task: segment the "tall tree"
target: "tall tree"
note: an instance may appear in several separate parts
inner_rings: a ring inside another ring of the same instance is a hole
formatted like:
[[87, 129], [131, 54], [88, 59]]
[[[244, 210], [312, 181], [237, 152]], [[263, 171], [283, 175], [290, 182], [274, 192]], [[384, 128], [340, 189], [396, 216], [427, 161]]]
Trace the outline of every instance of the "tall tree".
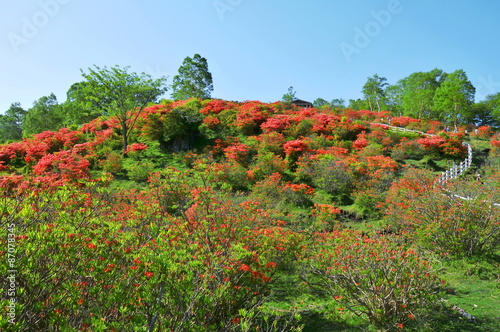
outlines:
[[349, 104], [348, 108], [356, 110], [361, 110], [365, 109], [370, 108], [370, 106], [367, 100], [361, 99], [357, 98], [359, 99], [349, 99]]
[[399, 116], [403, 115], [402, 99], [404, 92], [404, 86], [400, 83], [392, 85], [388, 85], [385, 90], [385, 101], [388, 109], [394, 115]]
[[208, 64], [206, 59], [198, 54], [194, 54], [193, 58], [186, 57], [178, 70], [178, 74], [173, 78], [172, 93], [172, 99], [177, 100], [188, 99], [194, 97], [202, 99], [207, 99], [211, 98], [211, 93], [213, 90], [212, 74], [208, 71]]
[[344, 109], [345, 107], [345, 100], [341, 98], [335, 98], [330, 102], [330, 106], [331, 108], [335, 108]]
[[471, 111], [473, 115], [473, 124], [479, 126], [490, 126], [495, 128], [499, 128], [498, 127], [500, 123], [493, 115], [493, 111], [487, 100], [476, 103], [471, 106]]
[[55, 95], [52, 92], [49, 96], [45, 96], [35, 101], [32, 108], [29, 108], [22, 126], [23, 130], [23, 136], [25, 137], [45, 131], [51, 131], [56, 130], [62, 127], [62, 118], [61, 105], [59, 104]]
[[293, 100], [297, 99], [296, 94], [296, 90], [295, 92], [293, 86], [290, 86], [288, 89], [287, 93], [282, 96], [282, 101], [286, 104], [291, 104]]
[[27, 111], [23, 109], [18, 101], [17, 103], [12, 103], [9, 109], [5, 113], [4, 115], [0, 115], [0, 143], [4, 143], [9, 140], [22, 140], [22, 124], [25, 118]]
[[317, 98], [317, 99], [313, 101], [313, 107], [320, 109], [321, 108], [326, 108], [330, 107], [330, 103], [324, 99], [322, 98]]
[[87, 123], [104, 114], [104, 108], [103, 101], [94, 99], [89, 96], [86, 96], [85, 82], [78, 82], [71, 85], [66, 94], [67, 98], [64, 104], [62, 104], [64, 117], [63, 121], [65, 126], [76, 125], [80, 125]]
[[493, 127], [497, 129], [500, 128], [500, 91], [498, 93], [486, 96], [485, 100], [473, 105], [472, 110], [474, 115], [474, 119], [477, 125], [488, 125]]
[[134, 72], [128, 73], [129, 67], [121, 68], [118, 65], [111, 68], [100, 68], [94, 65], [95, 69], [89, 68], [89, 73], [82, 72], [82, 76], [86, 79], [78, 88], [83, 95], [85, 100], [91, 105], [96, 108], [101, 108], [102, 113], [111, 116], [116, 116], [120, 122], [123, 140], [123, 153], [125, 154], [127, 149], [129, 138], [135, 124], [140, 114], [149, 103], [153, 102], [157, 102], [159, 97], [167, 90], [165, 77], [156, 79], [152, 79], [150, 75], [144, 73], [138, 74]]
[[434, 97], [436, 90], [442, 83], [447, 75], [445, 72], [439, 69], [435, 69], [429, 72], [419, 72], [413, 73], [399, 82], [403, 89], [401, 104], [403, 109], [404, 115], [420, 119], [430, 119], [436, 117], [433, 113]]
[[444, 122], [452, 123], [456, 128], [460, 122], [471, 122], [473, 117], [471, 110], [474, 102], [475, 91], [474, 87], [467, 77], [466, 73], [460, 69], [448, 75], [442, 84], [436, 90], [434, 98], [434, 109], [440, 114], [440, 119]]
[[371, 111], [376, 108], [379, 112], [383, 108], [381, 107], [384, 101], [385, 97], [385, 87], [388, 85], [386, 77], [379, 77], [377, 73], [373, 77], [369, 77], [362, 90], [364, 97], [368, 102]]

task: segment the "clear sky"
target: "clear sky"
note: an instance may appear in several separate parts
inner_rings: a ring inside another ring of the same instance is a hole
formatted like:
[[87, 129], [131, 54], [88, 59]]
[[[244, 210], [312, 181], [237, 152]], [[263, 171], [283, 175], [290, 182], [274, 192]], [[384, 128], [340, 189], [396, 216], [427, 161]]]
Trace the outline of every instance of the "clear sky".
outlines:
[[6, 111], [12, 102], [20, 102], [25, 109], [30, 108], [34, 101], [53, 92], [60, 102], [65, 102], [67, 89], [74, 83], [82, 80], [80, 69], [86, 70], [92, 66], [130, 66], [132, 71], [148, 73], [154, 77], [168, 76], [170, 84], [184, 58], [198, 53], [207, 59], [214, 82], [213, 97], [239, 101], [246, 100], [277, 101], [293, 86], [299, 98], [312, 101], [319, 97], [329, 101], [335, 98], [351, 99], [362, 98], [361, 89], [368, 77], [377, 74], [386, 78], [392, 84], [414, 72], [438, 68], [450, 72], [463, 68], [477, 90], [475, 100], [482, 100], [486, 95], [500, 91], [500, 1], [492, 0], [189, 0], [0, 0], [0, 113]]

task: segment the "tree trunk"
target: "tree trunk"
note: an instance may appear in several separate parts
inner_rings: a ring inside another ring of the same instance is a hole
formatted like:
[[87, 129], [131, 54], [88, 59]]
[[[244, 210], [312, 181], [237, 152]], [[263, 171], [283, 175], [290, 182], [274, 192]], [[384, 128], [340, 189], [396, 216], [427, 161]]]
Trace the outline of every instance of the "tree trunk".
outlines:
[[127, 155], [128, 139], [128, 128], [126, 120], [122, 120], [121, 123], [122, 128], [123, 144], [123, 156], [125, 156]]

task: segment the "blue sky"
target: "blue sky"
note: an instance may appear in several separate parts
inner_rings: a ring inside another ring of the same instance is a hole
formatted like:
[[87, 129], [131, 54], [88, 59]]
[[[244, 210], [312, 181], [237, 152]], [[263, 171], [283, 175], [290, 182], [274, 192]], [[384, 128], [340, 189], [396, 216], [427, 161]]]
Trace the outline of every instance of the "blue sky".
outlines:
[[207, 59], [214, 81], [213, 97], [231, 100], [260, 100], [266, 102], [279, 101], [289, 86], [293, 86], [299, 98], [312, 101], [319, 97], [329, 100], [336, 98], [351, 99], [362, 98], [361, 89], [367, 78], [375, 74], [385, 77], [392, 84], [414, 72], [439, 68], [449, 72], [463, 68], [477, 90], [475, 100], [482, 100], [486, 95], [500, 91], [500, 19], [500, 1], [490, 0], [348, 0], [314, 0], [310, 1], [288, 0], [78, 0], [0, 0], [2, 7], [0, 15], [0, 112], [6, 111], [12, 102], [19, 102], [27, 110], [35, 100], [53, 92], [61, 103], [65, 101], [67, 91], [71, 84], [82, 80], [80, 70], [94, 66], [130, 66], [132, 71], [148, 73], [154, 77], [167, 76], [170, 84], [184, 58], [198, 53]]

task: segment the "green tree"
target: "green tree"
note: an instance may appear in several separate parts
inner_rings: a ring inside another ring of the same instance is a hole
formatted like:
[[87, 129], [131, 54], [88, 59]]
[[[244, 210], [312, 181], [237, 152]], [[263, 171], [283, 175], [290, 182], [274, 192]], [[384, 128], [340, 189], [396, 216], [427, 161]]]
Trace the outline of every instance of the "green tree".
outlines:
[[22, 124], [25, 118], [27, 111], [23, 109], [18, 101], [17, 103], [12, 103], [9, 109], [5, 113], [4, 115], [0, 115], [0, 143], [4, 143], [9, 140], [22, 140]]
[[362, 90], [365, 99], [367, 100], [370, 110], [375, 110], [375, 107], [379, 111], [381, 111], [383, 102], [385, 101], [385, 87], [388, 85], [386, 77], [379, 77], [377, 73], [373, 77], [369, 77]]
[[365, 100], [361, 99], [357, 98], [359, 99], [349, 99], [349, 104], [348, 108], [356, 110], [361, 110], [370, 108], [370, 107], [369, 103]]
[[149, 103], [153, 102], [157, 102], [159, 97], [167, 90], [165, 76], [158, 79], [152, 79], [150, 75], [144, 73], [138, 74], [134, 72], [130, 73], [128, 71], [129, 67], [121, 68], [118, 65], [111, 68], [100, 68], [96, 65], [94, 69], [90, 68], [88, 74], [82, 71], [82, 75], [86, 80], [78, 88], [83, 95], [88, 105], [92, 105], [93, 108], [100, 108], [102, 113], [110, 116], [116, 116], [119, 120], [121, 127], [121, 134], [123, 138], [123, 152], [125, 155], [130, 136], [134, 126], [140, 114]]
[[404, 115], [420, 119], [430, 119], [436, 117], [433, 113], [434, 99], [435, 93], [444, 80], [447, 74], [441, 70], [435, 69], [429, 72], [419, 72], [413, 73], [399, 82], [402, 88], [402, 92], [401, 105], [403, 109]]
[[103, 105], [103, 101], [94, 99], [89, 96], [86, 96], [85, 82], [78, 82], [71, 85], [66, 94], [67, 98], [64, 104], [62, 104], [64, 117], [63, 121], [65, 126], [76, 125], [81, 125], [87, 123], [104, 114], [105, 105]]
[[385, 90], [386, 104], [389, 111], [395, 116], [399, 116], [403, 115], [402, 99], [403, 97], [404, 89], [402, 83], [392, 85], [388, 85]]
[[471, 82], [469, 81], [465, 72], [460, 69], [448, 75], [442, 84], [436, 90], [434, 98], [434, 108], [438, 113], [441, 121], [451, 123], [456, 127], [460, 123], [464, 123], [471, 122], [473, 117], [471, 110], [474, 102], [475, 89]]
[[345, 107], [345, 100], [341, 98], [335, 98], [330, 102], [330, 106], [331, 108], [335, 108], [344, 109]]
[[172, 88], [173, 91], [171, 96], [175, 100], [180, 100], [192, 98], [209, 99], [213, 90], [212, 74], [209, 72], [207, 60], [196, 53], [192, 58], [186, 57], [178, 70], [178, 75], [174, 76]]
[[293, 86], [290, 86], [288, 89], [287, 93], [282, 96], [282, 101], [286, 104], [291, 104], [293, 100], [297, 99], [296, 94], [296, 90], [295, 92]]
[[28, 110], [27, 114], [22, 126], [23, 130], [23, 136], [25, 137], [45, 131], [53, 131], [62, 127], [62, 114], [61, 105], [59, 104], [55, 95], [52, 93], [48, 96], [44, 96], [34, 102], [33, 107]]
[[322, 108], [326, 108], [330, 107], [330, 103], [324, 99], [322, 98], [318, 98], [312, 102], [314, 107], [319, 109]]
[[[473, 112], [477, 119], [481, 114], [488, 119], [484, 125], [489, 125], [496, 128], [500, 128], [500, 92], [498, 93], [486, 96], [485, 100], [479, 103], [479, 105], [483, 105], [478, 111], [476, 107], [477, 103], [473, 108]], [[483, 112], [480, 111], [483, 110]]]

